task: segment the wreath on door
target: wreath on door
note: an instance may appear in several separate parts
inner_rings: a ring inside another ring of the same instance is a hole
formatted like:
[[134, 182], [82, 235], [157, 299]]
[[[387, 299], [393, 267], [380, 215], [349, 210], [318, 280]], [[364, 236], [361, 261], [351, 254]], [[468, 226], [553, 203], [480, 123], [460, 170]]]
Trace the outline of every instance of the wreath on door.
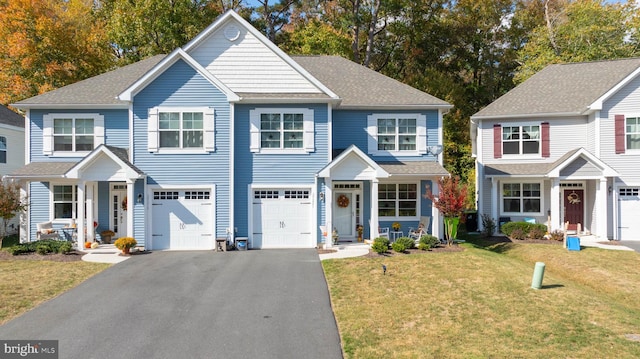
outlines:
[[338, 197], [337, 202], [339, 207], [344, 208], [348, 207], [349, 205], [349, 199], [346, 195], [342, 194]]
[[570, 204], [577, 204], [581, 202], [581, 200], [579, 196], [576, 192], [573, 192], [567, 196], [567, 198]]

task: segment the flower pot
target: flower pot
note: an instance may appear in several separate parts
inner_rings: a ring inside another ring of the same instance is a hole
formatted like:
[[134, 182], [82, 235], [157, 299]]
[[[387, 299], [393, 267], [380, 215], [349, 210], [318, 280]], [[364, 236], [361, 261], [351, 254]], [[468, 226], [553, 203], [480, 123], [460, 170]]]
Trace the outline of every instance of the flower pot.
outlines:
[[122, 253], [125, 255], [129, 255], [130, 253], [130, 247], [125, 247], [122, 249]]
[[112, 239], [112, 236], [106, 235], [101, 235], [103, 243], [108, 244], [110, 244]]

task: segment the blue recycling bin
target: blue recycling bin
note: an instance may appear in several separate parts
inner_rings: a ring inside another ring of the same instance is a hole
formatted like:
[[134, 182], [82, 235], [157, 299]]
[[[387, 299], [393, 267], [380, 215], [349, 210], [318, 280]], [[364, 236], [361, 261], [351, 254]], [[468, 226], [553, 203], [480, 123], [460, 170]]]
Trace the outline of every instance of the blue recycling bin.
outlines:
[[580, 241], [579, 237], [568, 237], [567, 240], [567, 249], [571, 251], [580, 251]]

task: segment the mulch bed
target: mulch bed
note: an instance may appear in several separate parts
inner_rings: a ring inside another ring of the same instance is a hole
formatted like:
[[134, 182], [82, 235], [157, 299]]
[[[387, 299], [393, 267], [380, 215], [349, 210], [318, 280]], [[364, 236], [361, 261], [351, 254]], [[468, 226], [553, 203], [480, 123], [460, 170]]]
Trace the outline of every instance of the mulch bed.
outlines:
[[7, 260], [27, 260], [44, 261], [65, 262], [69, 262], [80, 261], [82, 256], [86, 253], [77, 251], [73, 251], [67, 254], [53, 254], [41, 255], [36, 253], [32, 253], [16, 255], [15, 256], [8, 252], [4, 250], [0, 250], [0, 261]]

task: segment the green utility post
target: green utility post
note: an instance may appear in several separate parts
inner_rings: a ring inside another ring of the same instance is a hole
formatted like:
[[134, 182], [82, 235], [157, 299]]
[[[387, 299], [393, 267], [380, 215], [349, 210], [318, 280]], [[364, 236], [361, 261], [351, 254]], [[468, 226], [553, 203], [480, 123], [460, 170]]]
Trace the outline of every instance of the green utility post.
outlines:
[[536, 289], [541, 289], [542, 285], [543, 277], [544, 276], [545, 264], [542, 262], [536, 262], [533, 275], [531, 288]]

